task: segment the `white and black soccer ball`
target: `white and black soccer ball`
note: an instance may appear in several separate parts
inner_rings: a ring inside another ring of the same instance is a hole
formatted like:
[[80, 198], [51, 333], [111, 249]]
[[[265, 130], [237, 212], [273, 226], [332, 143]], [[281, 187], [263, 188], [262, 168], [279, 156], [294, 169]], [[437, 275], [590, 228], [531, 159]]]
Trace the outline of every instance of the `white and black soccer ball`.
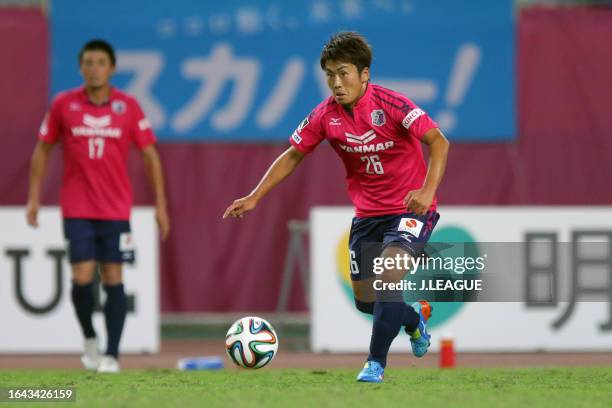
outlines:
[[258, 369], [270, 363], [276, 354], [278, 349], [278, 338], [271, 324], [262, 318], [250, 316], [239, 319], [233, 323], [226, 335], [226, 351], [231, 360], [237, 365], [244, 368]]

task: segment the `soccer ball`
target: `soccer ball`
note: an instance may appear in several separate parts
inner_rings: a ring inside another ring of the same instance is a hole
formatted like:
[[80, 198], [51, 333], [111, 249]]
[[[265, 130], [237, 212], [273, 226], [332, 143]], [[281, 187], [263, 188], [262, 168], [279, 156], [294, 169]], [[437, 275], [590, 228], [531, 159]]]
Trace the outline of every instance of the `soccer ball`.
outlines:
[[272, 326], [265, 320], [261, 318], [252, 316], [242, 318], [233, 323], [226, 335], [226, 351], [231, 360], [237, 365], [244, 368], [258, 369], [270, 363], [276, 354], [278, 347], [278, 340], [275, 332]]

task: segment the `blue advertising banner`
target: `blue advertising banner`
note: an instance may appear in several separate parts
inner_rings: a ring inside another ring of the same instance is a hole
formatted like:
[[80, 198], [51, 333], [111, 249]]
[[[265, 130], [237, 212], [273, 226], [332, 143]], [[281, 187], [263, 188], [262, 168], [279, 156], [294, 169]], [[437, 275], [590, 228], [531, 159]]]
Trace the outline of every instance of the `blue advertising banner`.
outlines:
[[94, 2], [78, 0], [55, 0], [51, 5], [52, 47], [52, 92], [80, 85], [77, 58], [79, 48], [91, 38], [103, 38], [110, 42], [118, 52], [118, 67], [113, 83], [136, 96], [150, 119], [161, 141], [219, 140], [224, 141], [284, 141], [315, 105], [329, 94], [319, 62], [320, 49], [333, 33], [342, 30], [356, 30], [365, 36], [373, 47], [372, 81], [405, 94], [430, 114], [453, 141], [507, 141], [515, 138], [515, 48], [512, 0], [473, 0], [466, 2], [451, 0], [297, 0], [288, 2], [243, 0], [220, 2], [181, 0], [165, 2], [107, 0]]

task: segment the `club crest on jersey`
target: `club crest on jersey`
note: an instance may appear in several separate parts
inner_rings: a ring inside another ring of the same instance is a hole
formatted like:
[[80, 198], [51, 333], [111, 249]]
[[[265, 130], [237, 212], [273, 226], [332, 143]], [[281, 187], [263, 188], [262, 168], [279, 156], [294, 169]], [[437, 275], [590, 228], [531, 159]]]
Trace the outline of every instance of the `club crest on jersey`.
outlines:
[[117, 114], [123, 114], [126, 110], [126, 104], [125, 102], [120, 100], [117, 100], [112, 102], [111, 107], [112, 111]]
[[386, 120], [383, 109], [376, 109], [378, 110], [373, 110], [371, 113], [371, 118], [372, 124], [379, 127], [384, 125], [386, 122]]

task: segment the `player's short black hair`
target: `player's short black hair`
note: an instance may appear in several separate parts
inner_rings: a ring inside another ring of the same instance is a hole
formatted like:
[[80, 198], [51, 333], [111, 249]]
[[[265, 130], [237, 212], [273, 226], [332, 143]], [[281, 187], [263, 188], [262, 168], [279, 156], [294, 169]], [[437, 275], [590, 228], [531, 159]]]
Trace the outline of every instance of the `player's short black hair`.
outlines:
[[323, 48], [320, 58], [321, 69], [325, 70], [325, 65], [329, 60], [346, 62], [354, 64], [360, 73], [366, 67], [370, 67], [372, 59], [372, 51], [370, 46], [362, 35], [356, 32], [344, 31], [334, 34]]
[[107, 42], [101, 39], [93, 39], [84, 44], [79, 53], [78, 61], [80, 65], [83, 56], [86, 51], [90, 51], [97, 50], [107, 53], [110, 59], [112, 66], [115, 66], [116, 60], [115, 52], [112, 46]]

